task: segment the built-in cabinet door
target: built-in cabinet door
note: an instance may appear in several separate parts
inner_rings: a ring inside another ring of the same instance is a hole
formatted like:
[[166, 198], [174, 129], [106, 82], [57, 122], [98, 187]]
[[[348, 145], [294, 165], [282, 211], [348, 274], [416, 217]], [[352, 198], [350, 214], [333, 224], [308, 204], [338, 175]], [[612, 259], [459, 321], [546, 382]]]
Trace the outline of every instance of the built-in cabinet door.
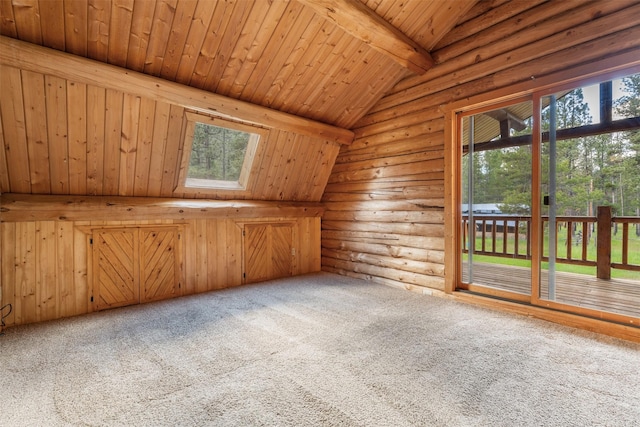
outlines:
[[94, 231], [93, 238], [93, 310], [99, 310], [139, 303], [140, 299], [138, 280], [139, 273], [138, 268], [138, 229], [106, 229]]
[[177, 229], [157, 230], [153, 229], [149, 230], [141, 229], [140, 234], [140, 250], [141, 302], [145, 302], [175, 297], [180, 294], [181, 286], [181, 281], [179, 253], [179, 234]]
[[176, 227], [129, 227], [118, 229], [101, 229], [93, 231], [93, 309], [98, 310], [175, 297], [181, 294], [183, 276], [180, 243], [180, 229]]
[[253, 283], [283, 277], [291, 276], [293, 272], [295, 252], [293, 244], [294, 228], [291, 223], [271, 223], [267, 224], [244, 224], [244, 261], [245, 283]]

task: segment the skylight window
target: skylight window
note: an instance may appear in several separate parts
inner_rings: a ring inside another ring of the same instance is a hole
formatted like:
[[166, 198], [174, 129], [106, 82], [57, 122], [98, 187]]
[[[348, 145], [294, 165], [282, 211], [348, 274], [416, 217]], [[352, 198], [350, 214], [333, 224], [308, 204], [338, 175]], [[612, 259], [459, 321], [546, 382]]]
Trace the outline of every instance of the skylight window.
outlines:
[[210, 189], [219, 190], [246, 190], [255, 153], [261, 136], [265, 131], [260, 128], [192, 113], [186, 113], [187, 125], [184, 148], [185, 157], [182, 162], [180, 173], [180, 184], [176, 190], [190, 191], [194, 189], [197, 191]]

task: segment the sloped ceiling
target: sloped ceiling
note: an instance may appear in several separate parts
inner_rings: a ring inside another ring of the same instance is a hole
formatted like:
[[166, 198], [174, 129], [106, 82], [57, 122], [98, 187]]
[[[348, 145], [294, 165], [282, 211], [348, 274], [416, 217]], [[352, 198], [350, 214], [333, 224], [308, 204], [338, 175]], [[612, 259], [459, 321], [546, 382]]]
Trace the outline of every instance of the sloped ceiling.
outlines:
[[[302, 1], [290, 0], [29, 0], [1, 0], [1, 34], [10, 37], [111, 64], [244, 101], [345, 128], [351, 128], [397, 81], [413, 73], [384, 53], [374, 48], [376, 32], [369, 22], [356, 23], [363, 26], [362, 35], [346, 31], [330, 16], [332, 11], [351, 5], [369, 11], [415, 43], [417, 48], [429, 51], [477, 1], [407, 0], [325, 0]], [[322, 13], [323, 7], [330, 12]]]
[[[435, 62], [429, 52], [458, 23], [470, 19], [476, 0], [120, 0], [0, 0], [0, 86], [0, 185], [0, 192], [31, 194], [57, 194], [307, 201], [319, 201], [342, 143], [350, 143], [354, 136], [350, 129], [400, 80], [418, 76]], [[199, 101], [199, 111], [237, 119], [270, 129], [255, 159], [255, 185], [245, 190], [185, 194], [178, 191], [180, 169], [185, 167], [183, 151], [184, 115], [196, 105], [175, 100]], [[220, 108], [246, 115], [224, 115]], [[246, 121], [250, 110], [251, 117], [262, 117], [261, 121]], [[205, 100], [218, 98], [215, 109]]]

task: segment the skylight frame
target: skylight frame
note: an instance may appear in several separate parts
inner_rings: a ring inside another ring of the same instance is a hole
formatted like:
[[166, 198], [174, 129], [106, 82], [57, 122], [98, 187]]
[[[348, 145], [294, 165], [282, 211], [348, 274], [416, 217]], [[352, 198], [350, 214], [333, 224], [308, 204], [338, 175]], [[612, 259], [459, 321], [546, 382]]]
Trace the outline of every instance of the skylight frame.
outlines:
[[[254, 183], [255, 171], [255, 159], [259, 146], [267, 139], [269, 130], [263, 128], [222, 118], [214, 117], [192, 112], [185, 112], [185, 123], [183, 135], [183, 144], [181, 164], [178, 177], [178, 183], [174, 192], [213, 194], [222, 191], [236, 191], [243, 192], [251, 189]], [[243, 164], [238, 181], [211, 180], [192, 178], [188, 177], [190, 161], [192, 156], [193, 140], [196, 127], [198, 123], [248, 133], [250, 137], [246, 149]]]

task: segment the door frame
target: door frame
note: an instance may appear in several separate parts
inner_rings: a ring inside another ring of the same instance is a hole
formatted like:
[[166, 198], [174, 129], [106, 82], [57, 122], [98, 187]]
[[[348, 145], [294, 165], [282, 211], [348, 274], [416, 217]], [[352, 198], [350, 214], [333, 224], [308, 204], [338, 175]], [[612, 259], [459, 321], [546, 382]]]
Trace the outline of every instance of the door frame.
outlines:
[[500, 292], [474, 284], [468, 291], [485, 291], [488, 296], [503, 298], [544, 308], [627, 324], [637, 325], [637, 318], [554, 302], [540, 299], [540, 268], [542, 257], [541, 239], [542, 229], [540, 202], [540, 150], [541, 146], [540, 117], [540, 101], [543, 96], [566, 89], [586, 86], [640, 72], [640, 60], [637, 56], [637, 52], [628, 52], [559, 72], [455, 102], [443, 107], [445, 118], [445, 126], [444, 130], [445, 144], [444, 156], [445, 172], [445, 292], [451, 294], [461, 290], [462, 279], [460, 242], [461, 238], [461, 213], [459, 207], [462, 199], [460, 181], [462, 166], [462, 148], [458, 141], [461, 135], [461, 117], [497, 108], [502, 105], [515, 103], [523, 99], [531, 99], [533, 103], [533, 112], [539, 117], [533, 121], [532, 140], [532, 198], [532, 202], [531, 243], [531, 297], [527, 299], [518, 294]]

